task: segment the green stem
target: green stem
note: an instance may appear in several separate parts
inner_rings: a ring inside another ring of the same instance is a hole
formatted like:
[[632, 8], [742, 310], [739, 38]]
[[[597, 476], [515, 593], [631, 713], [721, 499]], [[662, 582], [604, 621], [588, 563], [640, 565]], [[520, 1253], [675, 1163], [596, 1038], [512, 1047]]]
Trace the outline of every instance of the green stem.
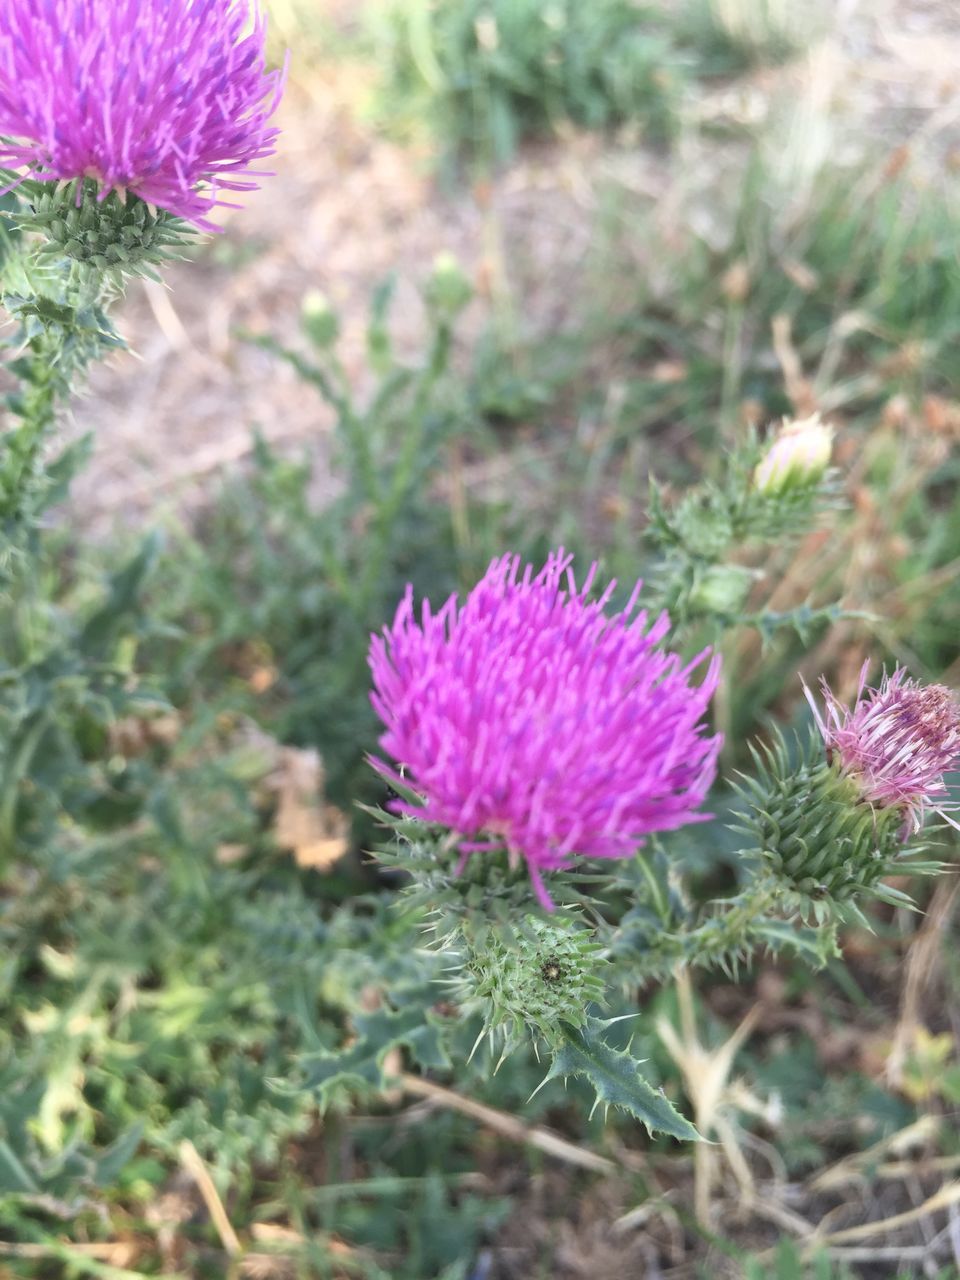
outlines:
[[[0, 534], [7, 545], [0, 547], [0, 560], [6, 560], [42, 510], [45, 487], [42, 462], [44, 448], [56, 424], [58, 398], [69, 394], [72, 375], [92, 358], [90, 342], [100, 322], [89, 315], [107, 296], [105, 283], [94, 278], [67, 277], [61, 299], [50, 298], [35, 287], [32, 303], [23, 309], [22, 329], [13, 341], [23, 347], [23, 354], [8, 367], [21, 380], [20, 392], [7, 398], [7, 408], [21, 423], [0, 435]], [[28, 264], [23, 266], [27, 278], [32, 281]]]
[[418, 455], [422, 452], [425, 420], [427, 415], [430, 394], [447, 367], [451, 341], [451, 329], [443, 322], [437, 328], [427, 365], [420, 376], [410, 418], [410, 426], [405, 434], [403, 444], [393, 475], [388, 498], [385, 507], [385, 522], [390, 525], [405, 501], [415, 478]]
[[748, 939], [753, 925], [775, 903], [776, 893], [773, 884], [765, 879], [759, 879], [728, 902], [719, 914], [709, 918], [692, 931], [690, 939], [704, 956], [714, 951], [723, 951]]
[[663, 921], [669, 919], [669, 907], [663, 892], [663, 887], [645, 856], [642, 852], [637, 854], [637, 862], [642, 871], [650, 889], [651, 896], [658, 914]]
[[744, 308], [741, 303], [731, 302], [727, 309], [724, 334], [724, 357], [721, 396], [720, 418], [725, 427], [729, 427], [736, 419], [737, 404], [741, 388], [743, 355], [742, 348], [744, 317]]
[[37, 343], [33, 348], [27, 385], [15, 408], [21, 419], [21, 424], [4, 434], [2, 455], [0, 459], [0, 517], [12, 532], [14, 526], [23, 524], [30, 514], [43, 448], [55, 423], [56, 383], [50, 371], [55, 362], [57, 353], [55, 345]]
[[395, 525], [420, 474], [420, 463], [423, 450], [430, 395], [448, 366], [452, 334], [449, 324], [441, 323], [437, 326], [428, 362], [418, 376], [417, 387], [399, 455], [388, 480], [386, 494], [377, 506], [375, 513], [377, 547], [375, 553], [369, 554], [353, 599], [354, 607], [364, 621], [382, 569], [382, 561], [390, 555]]
[[777, 895], [775, 886], [765, 878], [760, 878], [733, 898], [708, 905], [704, 910], [713, 912], [687, 929], [679, 927], [673, 933], [665, 930], [650, 939], [643, 949], [625, 959], [629, 980], [638, 984], [667, 975], [678, 965], [698, 963], [720, 963], [752, 945], [756, 922], [769, 918], [766, 913], [776, 905]]

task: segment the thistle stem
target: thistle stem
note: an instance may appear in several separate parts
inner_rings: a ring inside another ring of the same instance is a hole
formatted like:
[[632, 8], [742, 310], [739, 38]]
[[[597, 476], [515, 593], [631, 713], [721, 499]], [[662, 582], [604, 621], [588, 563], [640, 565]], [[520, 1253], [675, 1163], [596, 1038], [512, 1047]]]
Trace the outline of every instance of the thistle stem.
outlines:
[[677, 966], [701, 963], [720, 963], [752, 944], [757, 922], [769, 918], [768, 913], [777, 903], [777, 887], [767, 878], [761, 877], [756, 879], [733, 898], [710, 904], [713, 913], [688, 927], [657, 933], [631, 957], [630, 980], [638, 984], [676, 971]]

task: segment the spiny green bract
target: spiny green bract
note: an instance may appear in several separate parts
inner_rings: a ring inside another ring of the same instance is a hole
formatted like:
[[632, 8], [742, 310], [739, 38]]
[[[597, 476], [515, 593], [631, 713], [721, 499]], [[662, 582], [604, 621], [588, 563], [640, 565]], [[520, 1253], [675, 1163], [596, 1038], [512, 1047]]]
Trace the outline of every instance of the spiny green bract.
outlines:
[[488, 934], [482, 947], [465, 936], [460, 953], [462, 964], [453, 980], [455, 998], [469, 1012], [479, 1012], [488, 1031], [503, 1027], [508, 1043], [531, 1027], [548, 1039], [555, 1035], [560, 1021], [579, 1028], [585, 1024], [590, 1005], [603, 1001], [604, 983], [599, 971], [605, 962], [604, 949], [594, 941], [593, 933], [574, 922], [547, 921], [528, 915], [523, 921], [512, 944], [496, 933]]
[[[740, 790], [750, 804], [738, 828], [751, 835], [781, 889], [801, 897], [801, 914], [820, 916], [830, 903], [846, 903], [861, 893], [899, 902], [906, 899], [897, 891], [879, 883], [883, 877], [895, 872], [905, 852], [901, 833], [903, 818], [899, 808], [877, 808], [864, 800], [854, 780], [842, 776], [837, 767], [825, 758], [822, 741], [813, 731], [800, 741], [795, 759], [780, 735], [762, 752], [752, 751], [756, 769], [755, 777], [743, 779]], [[934, 869], [934, 864], [909, 863], [911, 874]]]
[[[412, 881], [403, 889], [404, 907], [411, 913], [425, 912], [428, 930], [438, 950], [457, 948], [464, 932], [468, 933], [473, 947], [483, 949], [489, 938], [514, 943], [520, 922], [533, 910], [539, 909], [523, 862], [512, 865], [505, 849], [486, 851], [482, 857], [472, 857], [461, 868], [450, 832], [414, 817], [396, 815], [374, 806], [366, 810], [383, 826], [392, 831], [394, 839], [376, 847], [373, 857], [384, 866], [408, 873]], [[550, 878], [551, 895], [557, 905], [572, 908], [587, 902], [583, 888], [599, 877], [592, 873], [555, 871]], [[413, 791], [403, 790], [404, 799], [417, 798]]]
[[54, 186], [38, 183], [24, 184], [22, 209], [12, 216], [20, 230], [40, 232], [46, 240], [40, 255], [66, 259], [77, 266], [81, 274], [105, 277], [119, 286], [125, 276], [143, 275], [159, 280], [156, 269], [177, 256], [176, 250], [190, 243], [195, 235], [185, 222], [164, 210], [155, 209], [133, 194], [122, 196], [115, 191], [99, 199], [96, 184], [88, 179], [81, 187], [75, 182]]

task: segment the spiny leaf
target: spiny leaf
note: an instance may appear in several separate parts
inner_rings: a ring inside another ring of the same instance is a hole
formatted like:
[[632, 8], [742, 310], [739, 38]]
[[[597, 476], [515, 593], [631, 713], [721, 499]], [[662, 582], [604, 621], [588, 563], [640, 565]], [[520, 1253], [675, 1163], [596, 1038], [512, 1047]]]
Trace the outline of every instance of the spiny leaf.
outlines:
[[384, 1064], [388, 1053], [395, 1048], [405, 1046], [420, 1066], [426, 1068], [444, 1068], [451, 1064], [443, 1042], [442, 1028], [430, 1020], [425, 1004], [436, 998], [436, 991], [432, 990], [427, 1000], [413, 999], [400, 1010], [383, 1009], [353, 1018], [357, 1040], [342, 1052], [309, 1054], [300, 1060], [306, 1074], [301, 1087], [318, 1092], [322, 1101], [326, 1101], [336, 1084], [382, 1089], [386, 1083]]
[[0, 1192], [22, 1194], [39, 1194], [40, 1188], [7, 1141], [0, 1140]]
[[872, 896], [889, 905], [899, 908], [904, 908], [911, 911], [918, 912], [919, 908], [911, 897], [902, 891], [888, 884], [879, 883], [870, 890]]
[[695, 1127], [680, 1114], [662, 1092], [651, 1086], [638, 1072], [638, 1062], [628, 1052], [615, 1049], [603, 1041], [605, 1023], [599, 1019], [589, 1018], [584, 1028], [578, 1029], [563, 1023], [558, 1026], [559, 1043], [552, 1045], [553, 1061], [546, 1080], [573, 1075], [585, 1077], [596, 1091], [598, 1102], [606, 1106], [616, 1106], [628, 1112], [645, 1125], [650, 1132], [658, 1131], [666, 1133], [682, 1141], [698, 1141], [699, 1135]]

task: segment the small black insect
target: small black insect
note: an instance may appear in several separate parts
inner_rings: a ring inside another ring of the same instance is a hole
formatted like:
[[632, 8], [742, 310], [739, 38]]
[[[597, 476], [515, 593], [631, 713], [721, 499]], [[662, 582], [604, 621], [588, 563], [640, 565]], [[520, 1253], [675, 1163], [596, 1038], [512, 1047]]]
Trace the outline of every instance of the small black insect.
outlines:
[[553, 983], [560, 981], [564, 978], [565, 974], [563, 966], [555, 959], [548, 959], [542, 963], [540, 970], [541, 975], [544, 980]]

